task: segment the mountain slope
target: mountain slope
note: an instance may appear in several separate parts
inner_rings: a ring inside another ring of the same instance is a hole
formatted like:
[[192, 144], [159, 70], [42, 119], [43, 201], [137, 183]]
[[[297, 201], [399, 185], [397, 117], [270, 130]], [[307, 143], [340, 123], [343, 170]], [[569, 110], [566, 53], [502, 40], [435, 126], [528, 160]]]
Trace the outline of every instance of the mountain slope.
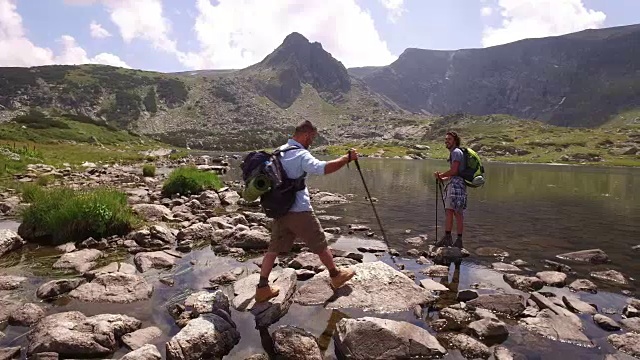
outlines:
[[640, 25], [585, 31], [562, 36], [524, 40], [491, 48], [448, 51], [408, 49], [393, 63], [386, 67], [348, 69], [352, 76], [360, 78], [375, 91], [386, 96], [404, 108], [416, 112], [443, 114], [462, 112], [480, 115], [499, 113], [540, 120], [553, 124], [567, 126], [595, 126], [603, 124], [611, 117], [621, 112], [640, 107]]

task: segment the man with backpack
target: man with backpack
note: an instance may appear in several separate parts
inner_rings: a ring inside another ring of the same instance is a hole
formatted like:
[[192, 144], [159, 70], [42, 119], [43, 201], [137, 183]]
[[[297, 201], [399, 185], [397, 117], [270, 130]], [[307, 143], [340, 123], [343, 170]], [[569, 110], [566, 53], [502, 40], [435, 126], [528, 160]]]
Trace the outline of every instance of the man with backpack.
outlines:
[[[466, 157], [464, 153], [460, 148], [460, 138], [456, 132], [451, 131], [446, 133], [445, 140], [445, 145], [450, 152], [450, 156], [447, 161], [450, 163], [450, 169], [444, 173], [436, 172], [434, 174], [439, 181], [449, 181], [444, 190], [444, 198], [446, 218], [445, 221], [445, 234], [441, 239], [437, 240], [435, 246], [439, 247], [452, 246], [462, 249], [463, 245], [462, 239], [464, 211], [467, 206], [467, 185], [462, 175], [463, 172], [466, 168]], [[455, 215], [457, 230], [457, 237], [454, 243], [452, 240], [452, 235], [453, 219]]]
[[[279, 148], [279, 161], [288, 179], [302, 180], [301, 185], [295, 185], [291, 191], [295, 191], [295, 199], [288, 211], [282, 211], [283, 215], [274, 216], [271, 231], [271, 242], [261, 264], [260, 279], [256, 290], [255, 301], [259, 303], [269, 300], [279, 294], [279, 289], [269, 284], [268, 278], [278, 254], [290, 251], [296, 238], [302, 239], [312, 253], [316, 253], [329, 272], [332, 287], [336, 289], [342, 286], [354, 276], [355, 272], [350, 269], [338, 269], [335, 264], [320, 223], [315, 215], [311, 206], [309, 192], [304, 180], [307, 174], [318, 175], [325, 175], [330, 174], [340, 169], [351, 161], [357, 159], [357, 153], [353, 148], [345, 155], [330, 161], [320, 161], [311, 154], [308, 149], [318, 133], [317, 128], [309, 121], [304, 121], [297, 126], [291, 139]], [[281, 206], [286, 206], [287, 202], [283, 201]]]

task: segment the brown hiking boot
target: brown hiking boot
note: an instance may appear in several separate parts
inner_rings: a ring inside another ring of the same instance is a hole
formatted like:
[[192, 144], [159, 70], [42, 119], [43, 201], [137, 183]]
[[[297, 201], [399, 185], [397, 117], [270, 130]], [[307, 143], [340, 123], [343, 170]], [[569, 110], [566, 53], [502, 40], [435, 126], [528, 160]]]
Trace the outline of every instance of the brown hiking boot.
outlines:
[[339, 269], [338, 272], [339, 272], [337, 276], [331, 278], [331, 286], [334, 290], [340, 288], [355, 275], [355, 271], [351, 269]]
[[269, 285], [267, 286], [261, 287], [256, 289], [255, 299], [256, 303], [259, 303], [267, 301], [279, 295], [279, 290], [278, 288], [274, 286]]

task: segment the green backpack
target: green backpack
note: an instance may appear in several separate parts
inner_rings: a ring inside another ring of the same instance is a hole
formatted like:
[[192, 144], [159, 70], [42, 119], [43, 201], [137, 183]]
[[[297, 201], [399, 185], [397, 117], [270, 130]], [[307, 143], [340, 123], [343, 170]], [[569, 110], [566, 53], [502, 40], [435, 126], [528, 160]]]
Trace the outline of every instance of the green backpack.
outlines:
[[460, 147], [464, 155], [465, 163], [465, 169], [459, 174], [464, 180], [466, 185], [470, 187], [475, 188], [482, 186], [485, 182], [484, 173], [484, 168], [482, 164], [481, 160], [478, 154], [472, 149], [468, 147]]

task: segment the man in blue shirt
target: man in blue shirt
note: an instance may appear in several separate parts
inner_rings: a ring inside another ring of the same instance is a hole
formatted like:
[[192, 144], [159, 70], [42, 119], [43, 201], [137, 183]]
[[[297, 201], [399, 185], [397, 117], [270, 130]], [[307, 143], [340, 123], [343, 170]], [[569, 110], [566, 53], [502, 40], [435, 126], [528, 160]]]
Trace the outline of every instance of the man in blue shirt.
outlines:
[[[456, 132], [451, 131], [446, 133], [445, 140], [445, 145], [450, 152], [450, 156], [448, 160], [450, 164], [450, 169], [444, 173], [434, 172], [435, 177], [441, 181], [450, 180], [445, 189], [445, 211], [446, 215], [445, 224], [445, 236], [437, 241], [435, 245], [439, 247], [446, 246], [454, 246], [462, 249], [463, 245], [462, 240], [464, 212], [467, 206], [467, 198], [466, 185], [463, 178], [458, 175], [465, 169], [464, 154], [460, 148], [460, 138]], [[453, 225], [453, 219], [455, 215], [457, 230], [457, 237], [455, 243], [452, 244], [452, 238], [451, 234]]]
[[[260, 279], [256, 291], [255, 302], [264, 302], [278, 295], [280, 289], [269, 284], [268, 279], [276, 258], [279, 253], [289, 252], [296, 238], [302, 239], [312, 252], [316, 253], [329, 272], [331, 281], [331, 286], [336, 289], [342, 286], [354, 276], [355, 272], [350, 269], [337, 269], [327, 243], [324, 232], [311, 206], [308, 188], [303, 189], [297, 192], [295, 202], [286, 215], [282, 217], [274, 219], [271, 229], [271, 239], [269, 247], [261, 265]], [[293, 146], [300, 147], [282, 153], [281, 163], [289, 179], [298, 178], [306, 174], [317, 175], [327, 175], [340, 169], [349, 162], [357, 159], [357, 152], [352, 148], [349, 153], [331, 161], [320, 161], [311, 154], [308, 149], [317, 135], [317, 128], [309, 121], [303, 121], [296, 129], [293, 136], [281, 149]]]

